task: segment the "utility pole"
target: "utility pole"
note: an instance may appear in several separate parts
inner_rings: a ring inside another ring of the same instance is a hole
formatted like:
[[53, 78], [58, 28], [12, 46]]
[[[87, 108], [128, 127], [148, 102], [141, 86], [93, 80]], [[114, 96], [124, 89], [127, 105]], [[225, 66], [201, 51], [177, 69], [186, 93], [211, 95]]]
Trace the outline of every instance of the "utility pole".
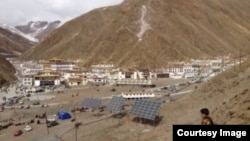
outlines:
[[74, 124], [75, 128], [75, 141], [78, 141], [77, 134], [78, 136], [78, 129], [81, 124], [80, 122], [75, 122], [75, 126]]
[[47, 116], [47, 113], [45, 111], [45, 123], [47, 130], [47, 134], [51, 133], [49, 131]]
[[76, 120], [76, 109], [77, 103], [74, 107], [74, 117], [75, 121], [74, 119], [75, 132], [75, 141], [79, 140], [77, 138], [77, 130], [79, 126], [79, 125]]
[[75, 141], [77, 141], [77, 130], [78, 126], [76, 120], [76, 112], [74, 108], [74, 114], [75, 122], [74, 120], [75, 132]]
[[78, 126], [79, 125], [75, 124], [75, 140], [77, 141], [77, 132]]

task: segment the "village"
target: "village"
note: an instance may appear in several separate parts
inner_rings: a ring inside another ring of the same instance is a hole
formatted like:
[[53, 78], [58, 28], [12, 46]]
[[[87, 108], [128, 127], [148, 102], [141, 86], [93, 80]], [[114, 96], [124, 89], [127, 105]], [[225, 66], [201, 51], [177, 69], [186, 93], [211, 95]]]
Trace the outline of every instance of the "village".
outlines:
[[88, 83], [99, 84], [106, 84], [110, 85], [117, 84], [127, 84], [150, 85], [152, 84], [150, 80], [156, 79], [167, 78], [177, 79], [186, 78], [200, 78], [204, 77], [208, 78], [214, 76], [220, 72], [224, 71], [234, 65], [238, 64], [238, 62], [234, 62], [228, 57], [221, 57], [221, 58], [198, 60], [192, 59], [188, 62], [168, 62], [166, 66], [162, 68], [154, 70], [141, 69], [122, 69], [111, 64], [103, 64], [93, 65], [89, 68], [85, 68], [79, 67], [79, 61], [67, 61], [57, 58], [53, 58], [49, 60], [43, 61], [27, 61], [29, 62], [14, 61], [10, 60], [14, 65], [17, 69], [19, 73], [19, 80], [23, 86], [28, 88], [44, 86], [58, 86], [63, 85], [71, 87], [72, 86], [83, 86]]
[[[103, 113], [108, 114], [109, 110], [112, 110], [112, 104], [110, 109], [107, 103], [111, 102], [118, 97], [125, 99], [118, 109], [125, 111], [131, 110], [132, 103], [137, 99], [147, 99], [157, 101], [158, 104], [177, 100], [181, 95], [190, 93], [202, 83], [241, 62], [232, 61], [229, 57], [222, 57], [213, 59], [203, 59], [197, 60], [193, 59], [188, 62], [168, 62], [166, 66], [156, 70], [122, 69], [111, 64], [101, 64], [93, 65], [89, 68], [82, 68], [79, 61], [68, 61], [57, 58], [53, 58], [49, 60], [33, 61], [24, 62], [10, 59], [10, 61], [15, 67], [17, 71], [16, 74], [18, 81], [7, 88], [2, 88], [0, 92], [1, 96], [1, 114], [0, 125], [3, 135], [12, 136], [19, 136], [24, 132], [16, 129], [20, 126], [27, 132], [32, 131], [32, 134], [29, 133], [22, 136], [23, 140], [32, 139], [37, 136], [46, 134], [50, 135], [49, 131], [58, 136], [63, 140], [73, 139], [73, 132], [64, 137], [64, 133], [73, 128], [70, 122], [78, 121], [77, 124], [89, 124], [89, 122], [97, 121], [108, 118]], [[47, 130], [42, 126], [38, 125], [43, 124], [47, 123]], [[73, 120], [65, 122], [63, 118]], [[149, 119], [157, 120], [157, 116]], [[86, 113], [89, 108], [92, 112]], [[46, 117], [46, 122], [41, 120]], [[57, 121], [57, 119], [62, 119], [62, 121]], [[94, 110], [94, 116], [91, 114]], [[133, 114], [133, 106], [131, 111]], [[85, 117], [83, 121], [82, 115]], [[62, 114], [61, 117], [57, 114]], [[10, 138], [11, 141], [15, 139]]]

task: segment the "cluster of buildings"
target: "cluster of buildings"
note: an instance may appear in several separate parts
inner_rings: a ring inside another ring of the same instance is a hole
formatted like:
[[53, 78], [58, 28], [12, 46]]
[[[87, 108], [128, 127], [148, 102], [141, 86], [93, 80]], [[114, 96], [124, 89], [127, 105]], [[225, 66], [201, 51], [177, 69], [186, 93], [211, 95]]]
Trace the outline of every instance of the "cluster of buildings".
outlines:
[[171, 62], [166, 65], [163, 69], [162, 71], [168, 74], [170, 78], [186, 78], [205, 77], [212, 77], [219, 73], [220, 72], [224, 71], [229, 68], [233, 66], [237, 63], [237, 64], [240, 62], [234, 62], [228, 57], [219, 57], [221, 58], [209, 59], [191, 59], [190, 62]]
[[211, 77], [215, 75], [219, 72], [223, 71], [234, 65], [229, 58], [222, 57], [224, 58], [208, 59], [192, 60], [188, 62], [170, 62], [164, 67], [160, 69], [151, 71], [146, 69], [121, 69], [111, 64], [104, 64], [94, 65], [89, 68], [84, 68], [78, 67], [78, 61], [67, 61], [57, 58], [53, 58], [49, 60], [44, 61], [32, 62], [33, 61], [25, 62], [20, 62], [16, 63], [17, 68], [21, 71], [22, 77], [22, 84], [27, 87], [36, 86], [55, 86], [63, 84], [70, 86], [86, 85], [87, 83], [104, 84], [131, 85], [138, 85], [151, 86], [152, 84], [151, 79], [168, 78], [173, 78], [175, 79], [184, 78]]
[[[52, 58], [52, 59], [44, 61], [34, 62], [31, 61], [29, 62], [20, 63], [18, 67], [21, 72], [22, 78], [22, 85], [27, 87], [38, 86], [57, 86], [63, 84], [69, 84], [73, 85], [73, 84], [77, 85], [79, 83], [84, 83], [84, 79], [81, 79], [82, 74], [78, 75], [79, 68], [76, 67], [76, 62], [70, 61], [64, 61], [60, 59], [56, 58]], [[68, 72], [72, 71], [72, 75], [68, 75]]]

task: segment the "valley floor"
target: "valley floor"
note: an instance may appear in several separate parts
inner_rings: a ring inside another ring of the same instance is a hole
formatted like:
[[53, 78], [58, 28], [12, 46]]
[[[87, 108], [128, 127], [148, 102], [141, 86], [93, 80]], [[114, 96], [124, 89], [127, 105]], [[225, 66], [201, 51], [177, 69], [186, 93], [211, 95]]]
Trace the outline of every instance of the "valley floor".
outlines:
[[[140, 124], [135, 117], [129, 115], [128, 112], [131, 108], [131, 106], [127, 106], [121, 113], [111, 113], [107, 111], [101, 112], [97, 111], [91, 112], [93, 111], [80, 112], [76, 113], [77, 122], [81, 122], [82, 124], [77, 131], [77, 136], [78, 140], [104, 140], [102, 141], [109, 140], [139, 140], [151, 140], [149, 136], [155, 137], [159, 133], [163, 132], [163, 136], [159, 136], [159, 140], [165, 140], [164, 134], [167, 132], [168, 120], [168, 116], [162, 116], [167, 114], [164, 108], [171, 103], [168, 102], [162, 104], [159, 114], [159, 121], [155, 122], [156, 123], [147, 121], [147, 124]], [[66, 111], [70, 112], [77, 104], [79, 106], [82, 100], [87, 97], [102, 98], [103, 105], [107, 105], [110, 100], [106, 99], [112, 95], [116, 95], [128, 90], [137, 91], [142, 90], [142, 88], [134, 87], [124, 87], [103, 86], [95, 88], [79, 87], [66, 90], [62, 93], [53, 92], [41, 95], [53, 96], [54, 98], [42, 101], [42, 103], [46, 103], [50, 105], [57, 105], [55, 106], [50, 106], [46, 108], [39, 108], [41, 107], [26, 109], [7, 109], [1, 113], [1, 120], [11, 117], [15, 120], [22, 122], [25, 122], [36, 117], [34, 115], [42, 115], [45, 111], [49, 117], [53, 117], [58, 111]], [[23, 130], [26, 125], [14, 126], [10, 126], [8, 129], [0, 130], [0, 139], [5, 139], [5, 141], [26, 141], [38, 136], [44, 136], [48, 134], [48, 131], [44, 123], [46, 119], [41, 119], [41, 124], [39, 125], [35, 123], [31, 124], [33, 130], [29, 132], [24, 132], [21, 136], [15, 137], [13, 135], [14, 131], [19, 129]], [[59, 121], [59, 125], [49, 129], [49, 135], [55, 135], [66, 141], [75, 140], [75, 135], [74, 122], [68, 121]], [[156, 85], [160, 86], [187, 81], [189, 80], [184, 79], [176, 80], [172, 79], [160, 79], [155, 81]], [[171, 101], [179, 99], [182, 95], [182, 93], [171, 97]], [[194, 85], [182, 90], [182, 91], [187, 92], [194, 89]], [[116, 89], [116, 92], [111, 91], [112, 87]], [[129, 101], [125, 102], [130, 105], [133, 101]], [[167, 96], [164, 101], [170, 101]], [[160, 95], [164, 94], [164, 92], [158, 94]], [[75, 96], [77, 92], [79, 96]], [[73, 113], [70, 114], [74, 117]]]

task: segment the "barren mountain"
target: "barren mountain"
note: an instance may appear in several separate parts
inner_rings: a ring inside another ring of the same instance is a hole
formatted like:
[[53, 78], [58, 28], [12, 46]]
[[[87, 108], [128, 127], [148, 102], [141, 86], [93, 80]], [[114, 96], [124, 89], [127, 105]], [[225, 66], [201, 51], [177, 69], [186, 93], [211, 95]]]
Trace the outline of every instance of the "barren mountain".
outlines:
[[5, 25], [0, 25], [0, 54], [6, 56], [17, 56], [19, 55], [28, 49], [33, 45], [35, 44], [35, 43], [32, 37], [24, 35], [24, 34], [12, 27]]
[[24, 33], [33, 37], [39, 40], [40, 41], [44, 39], [54, 30], [59, 27], [59, 26], [61, 22], [59, 21], [47, 22], [49, 21], [31, 21], [25, 25], [19, 25], [15, 27], [17, 29]]
[[15, 70], [13, 66], [6, 60], [5, 59], [5, 58], [0, 55], [0, 69], [1, 67], [0, 72], [0, 87], [13, 81], [16, 79], [14, 75], [15, 74]]
[[116, 6], [101, 8], [92, 11], [68, 22], [53, 32], [50, 37], [25, 53], [21, 58], [28, 59], [47, 59], [55, 56], [63, 58], [82, 59], [85, 65], [100, 63], [113, 63], [120, 66], [147, 68], [155, 68], [164, 65], [170, 60], [182, 60], [190, 58], [215, 56], [233, 54], [239, 54], [240, 50], [244, 52], [249, 51], [250, 35], [250, 0], [244, 0], [240, 2], [234, 0], [176, 0], [126, 0], [121, 4]]

